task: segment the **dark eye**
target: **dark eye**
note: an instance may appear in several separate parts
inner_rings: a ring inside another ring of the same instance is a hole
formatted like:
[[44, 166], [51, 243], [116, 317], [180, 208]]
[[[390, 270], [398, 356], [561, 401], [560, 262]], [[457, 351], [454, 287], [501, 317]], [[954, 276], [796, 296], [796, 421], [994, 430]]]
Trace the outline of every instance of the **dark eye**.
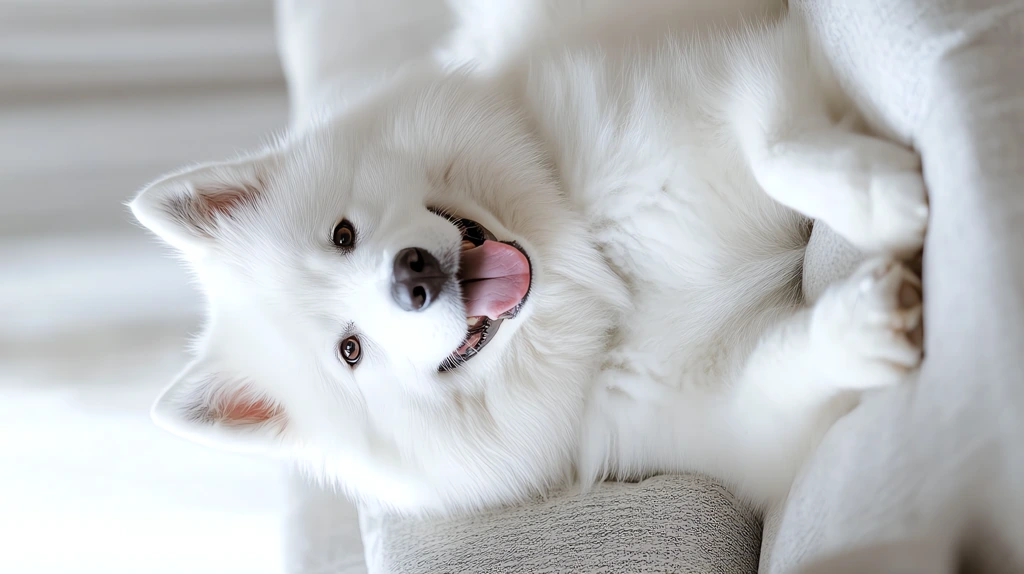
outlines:
[[346, 220], [342, 220], [334, 229], [333, 234], [333, 242], [336, 246], [344, 248], [352, 248], [355, 243], [355, 231], [350, 221]]
[[359, 361], [361, 357], [361, 346], [358, 338], [353, 336], [341, 341], [339, 345], [339, 354], [342, 359], [351, 366], [355, 366]]

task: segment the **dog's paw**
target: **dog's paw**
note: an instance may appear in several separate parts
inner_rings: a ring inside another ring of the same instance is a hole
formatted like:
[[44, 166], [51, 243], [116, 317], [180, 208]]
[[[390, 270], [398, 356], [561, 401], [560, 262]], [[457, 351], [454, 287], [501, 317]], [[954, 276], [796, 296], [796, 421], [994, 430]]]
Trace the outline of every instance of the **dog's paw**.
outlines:
[[915, 274], [902, 264], [890, 258], [876, 258], [866, 262], [847, 280], [830, 288], [814, 308], [811, 326], [812, 348], [823, 372], [838, 386], [845, 389], [867, 389], [895, 384], [905, 379], [910, 372], [919, 366], [922, 359], [922, 303], [921, 282]]
[[862, 137], [853, 140], [845, 167], [851, 171], [843, 179], [849, 183], [848, 193], [853, 194], [848, 205], [838, 203], [828, 222], [861, 251], [869, 254], [888, 255], [904, 258], [912, 256], [922, 248], [928, 222], [929, 210], [925, 185], [920, 168], [920, 159], [916, 153], [897, 144], [876, 138]]

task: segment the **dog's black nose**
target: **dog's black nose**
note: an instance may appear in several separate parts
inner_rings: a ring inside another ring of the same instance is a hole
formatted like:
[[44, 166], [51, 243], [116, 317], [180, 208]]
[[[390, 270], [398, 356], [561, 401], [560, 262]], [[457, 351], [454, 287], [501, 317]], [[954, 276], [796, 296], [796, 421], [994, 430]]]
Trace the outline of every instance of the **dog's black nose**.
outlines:
[[440, 264], [436, 258], [427, 251], [419, 248], [407, 248], [400, 251], [397, 255], [394, 262], [391, 291], [394, 300], [401, 308], [407, 311], [422, 311], [429, 307], [440, 295], [448, 278], [441, 268]]

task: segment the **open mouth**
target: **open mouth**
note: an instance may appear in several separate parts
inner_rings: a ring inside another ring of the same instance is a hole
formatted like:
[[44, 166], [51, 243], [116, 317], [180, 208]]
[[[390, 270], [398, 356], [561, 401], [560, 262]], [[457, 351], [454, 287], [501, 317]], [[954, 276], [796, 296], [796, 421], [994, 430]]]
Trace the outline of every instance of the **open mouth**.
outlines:
[[475, 221], [457, 217], [445, 212], [437, 212], [456, 225], [462, 234], [459, 271], [457, 276], [466, 310], [467, 333], [465, 338], [458, 348], [441, 363], [439, 371], [449, 371], [458, 367], [478, 354], [493, 339], [504, 320], [515, 318], [523, 307], [529, 294], [532, 283], [532, 270], [529, 258], [519, 245], [513, 242], [499, 242], [491, 232]]

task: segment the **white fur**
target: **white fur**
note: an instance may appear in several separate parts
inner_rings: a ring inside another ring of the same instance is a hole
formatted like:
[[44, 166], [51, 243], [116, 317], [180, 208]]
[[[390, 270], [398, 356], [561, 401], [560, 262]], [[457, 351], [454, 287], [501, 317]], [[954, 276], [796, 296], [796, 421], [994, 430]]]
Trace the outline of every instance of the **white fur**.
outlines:
[[[920, 362], [921, 348], [908, 337], [921, 318], [916, 278], [892, 258], [914, 252], [922, 243], [928, 210], [916, 155], [896, 145], [851, 130], [853, 114], [794, 17], [747, 22], [687, 18], [670, 32], [582, 34], [560, 47], [550, 37], [531, 46], [521, 34], [484, 53], [522, 52], [480, 75], [429, 70], [403, 76], [365, 100], [337, 109], [251, 158], [177, 174], [149, 186], [131, 205], [139, 220], [184, 251], [209, 299], [210, 319], [195, 360], [153, 408], [159, 423], [202, 442], [290, 457], [321, 480], [338, 484], [354, 497], [403, 512], [454, 511], [515, 502], [563, 483], [676, 471], [707, 471], [759, 504], [783, 497], [803, 458], [862, 389], [898, 383]], [[458, 257], [459, 235], [451, 224], [425, 207], [444, 207], [524, 246], [535, 268], [532, 292], [521, 316], [505, 323], [481, 355], [450, 373], [435, 368], [459, 343], [465, 330], [462, 300], [453, 292], [423, 313], [403, 313], [391, 301], [387, 287], [392, 258], [402, 247], [425, 247], [440, 258]], [[812, 307], [801, 301], [800, 274], [809, 228], [806, 215], [825, 222], [874, 257], [849, 280], [834, 286]], [[222, 416], [224, 400], [273, 405], [272, 416], [251, 423]], [[330, 244], [331, 229], [344, 216], [357, 226], [357, 248], [343, 255]], [[337, 359], [336, 344], [351, 332], [362, 337], [364, 358], [354, 370]], [[216, 195], [231, 200], [212, 212], [203, 202]], [[546, 11], [538, 5], [522, 12], [526, 20]]]

